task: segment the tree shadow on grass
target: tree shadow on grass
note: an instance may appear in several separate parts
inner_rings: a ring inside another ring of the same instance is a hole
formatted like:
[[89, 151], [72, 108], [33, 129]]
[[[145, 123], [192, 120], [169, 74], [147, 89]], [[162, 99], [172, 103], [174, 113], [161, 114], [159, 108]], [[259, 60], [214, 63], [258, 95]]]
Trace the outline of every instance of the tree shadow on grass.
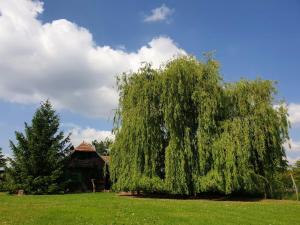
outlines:
[[119, 194], [118, 192], [118, 196], [126, 197], [152, 199], [163, 199], [184, 200], [201, 200], [222, 201], [231, 201], [252, 202], [257, 202], [261, 201], [266, 199], [262, 196], [257, 195], [241, 194], [223, 195], [214, 193], [210, 193], [198, 194], [195, 196], [180, 195], [176, 195], [161, 193], [141, 193], [137, 194], [136, 192], [120, 192]]

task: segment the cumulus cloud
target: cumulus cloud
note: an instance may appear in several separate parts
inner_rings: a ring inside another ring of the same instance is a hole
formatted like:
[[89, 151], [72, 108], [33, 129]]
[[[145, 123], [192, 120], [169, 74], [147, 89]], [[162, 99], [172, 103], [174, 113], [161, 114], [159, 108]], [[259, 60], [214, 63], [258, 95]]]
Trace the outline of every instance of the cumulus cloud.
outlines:
[[176, 11], [173, 9], [171, 9], [164, 4], [163, 5], [157, 8], [151, 10], [151, 14], [146, 16], [145, 15], [144, 22], [154, 22], [165, 21], [170, 22], [170, 16]]
[[103, 130], [98, 130], [89, 127], [83, 128], [79, 126], [75, 126], [69, 130], [68, 133], [71, 133], [70, 140], [71, 138], [71, 143], [75, 146], [77, 146], [83, 141], [90, 143], [92, 143], [93, 140], [103, 140], [107, 139], [105, 138], [114, 139], [114, 136], [111, 131]]
[[300, 152], [300, 141], [295, 141], [292, 139], [290, 139], [290, 141], [284, 144], [284, 146], [287, 151], [296, 152]]
[[298, 160], [300, 160], [300, 155], [299, 157], [300, 149], [300, 141], [296, 141], [292, 139], [290, 141], [285, 143], [284, 146], [286, 150], [288, 163], [292, 165], [293, 164]]
[[[284, 104], [284, 106], [286, 106], [288, 110], [289, 117], [289, 121], [290, 121], [292, 125], [296, 125], [300, 124], [300, 104], [295, 103], [291, 103], [289, 104]], [[273, 108], [278, 109], [280, 105], [277, 104], [273, 106], [275, 107]]]
[[291, 150], [294, 151], [300, 152], [300, 141], [294, 141], [292, 139], [290, 145], [291, 143]]
[[300, 122], [300, 104], [291, 103], [290, 105], [289, 103], [288, 110], [289, 114], [289, 118], [292, 124], [299, 124]]
[[300, 157], [295, 156], [297, 157], [287, 156], [288, 163], [291, 165], [294, 165], [299, 159], [300, 161]]
[[104, 117], [111, 115], [112, 111], [117, 105], [118, 95], [115, 88], [115, 76], [123, 72], [135, 71], [140, 67], [141, 63], [146, 61], [152, 63], [154, 67], [158, 67], [163, 63], [180, 54], [186, 54], [184, 50], [179, 48], [169, 37], [156, 37], [136, 51], [130, 52], [120, 48], [115, 49], [107, 45], [101, 46], [96, 44], [90, 31], [64, 19], [55, 20], [45, 24], [36, 17], [43, 12], [43, 5], [40, 1], [22, 0], [0, 0], [0, 7], [0, 91], [0, 98], [7, 101], [19, 103], [36, 103], [48, 98], [59, 108], [63, 108], [89, 116]]

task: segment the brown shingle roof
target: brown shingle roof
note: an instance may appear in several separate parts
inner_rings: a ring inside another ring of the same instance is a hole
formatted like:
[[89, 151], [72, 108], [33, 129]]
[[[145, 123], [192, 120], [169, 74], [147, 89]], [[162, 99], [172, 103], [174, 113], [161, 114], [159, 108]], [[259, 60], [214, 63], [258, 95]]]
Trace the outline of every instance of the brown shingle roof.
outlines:
[[80, 145], [75, 148], [75, 151], [90, 152], [96, 152], [96, 150], [94, 146], [83, 141]]

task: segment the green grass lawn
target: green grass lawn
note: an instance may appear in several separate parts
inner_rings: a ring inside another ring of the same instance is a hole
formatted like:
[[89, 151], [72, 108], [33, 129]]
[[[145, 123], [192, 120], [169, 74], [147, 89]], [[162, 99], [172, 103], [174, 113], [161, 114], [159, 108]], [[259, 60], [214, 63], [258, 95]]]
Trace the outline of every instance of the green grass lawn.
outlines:
[[253, 202], [229, 201], [197, 200], [154, 199], [146, 198], [121, 197], [113, 193], [98, 193], [43, 196], [11, 196], [0, 193], [0, 224], [11, 225], [25, 224], [40, 225], [50, 224], [67, 225], [71, 225], [82, 224], [86, 225], [105, 224], [198, 224], [256, 224], [300, 224], [300, 203], [295, 201], [268, 200]]

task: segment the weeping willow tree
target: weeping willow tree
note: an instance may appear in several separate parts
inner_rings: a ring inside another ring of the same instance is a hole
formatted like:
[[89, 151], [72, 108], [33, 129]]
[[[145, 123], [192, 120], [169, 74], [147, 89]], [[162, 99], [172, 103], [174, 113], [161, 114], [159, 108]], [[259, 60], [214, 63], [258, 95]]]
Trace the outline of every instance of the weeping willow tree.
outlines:
[[205, 192], [215, 192], [227, 194], [236, 192], [259, 193], [265, 193], [271, 196], [273, 187], [279, 172], [285, 169], [286, 165], [285, 154], [283, 143], [289, 138], [288, 133], [289, 124], [287, 118], [287, 110], [283, 103], [274, 108], [276, 90], [272, 81], [258, 79], [253, 81], [244, 80], [234, 83], [224, 83], [219, 73], [219, 64], [210, 58], [203, 63], [191, 56], [176, 58], [160, 69], [154, 69], [149, 65], [145, 65], [137, 72], [129, 74], [123, 74], [118, 80], [118, 86], [120, 95], [118, 108], [115, 119], [115, 129], [116, 138], [111, 151], [111, 178], [113, 182], [113, 188], [118, 191], [130, 191], [163, 192], [172, 194], [193, 195]]

